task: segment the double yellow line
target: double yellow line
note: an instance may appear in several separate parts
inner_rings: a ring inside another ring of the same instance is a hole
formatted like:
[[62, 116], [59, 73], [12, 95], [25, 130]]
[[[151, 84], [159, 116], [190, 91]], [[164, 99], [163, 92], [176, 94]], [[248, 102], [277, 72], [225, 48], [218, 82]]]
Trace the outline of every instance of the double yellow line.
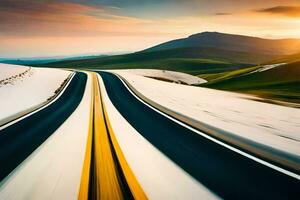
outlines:
[[124, 156], [112, 129], [100, 91], [99, 83], [96, 74], [93, 72], [92, 77], [93, 82], [92, 87], [92, 94], [90, 118], [89, 129], [85, 156], [78, 199], [82, 200], [93, 199], [115, 200], [128, 199], [147, 199], [145, 194], [126, 161]]

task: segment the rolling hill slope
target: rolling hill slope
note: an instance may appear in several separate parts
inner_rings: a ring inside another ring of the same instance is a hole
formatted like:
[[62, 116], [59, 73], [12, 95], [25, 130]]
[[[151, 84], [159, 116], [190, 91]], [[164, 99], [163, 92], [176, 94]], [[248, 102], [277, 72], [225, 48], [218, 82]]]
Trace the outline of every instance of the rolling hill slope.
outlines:
[[216, 32], [204, 32], [202, 33], [195, 34], [186, 38], [170, 41], [153, 47], [145, 50], [146, 52], [178, 48], [202, 47], [209, 48], [216, 48], [225, 50], [242, 52], [262, 54], [275, 55], [286, 55], [296, 53], [300, 50], [300, 40], [294, 39], [266, 39], [254, 37], [238, 35], [220, 33]]
[[[300, 53], [299, 51], [298, 53], [290, 55], [284, 56], [282, 56], [268, 62], [268, 64], [281, 63], [290, 63], [300, 61]], [[300, 51], [300, 49], [298, 50]]]
[[50, 63], [42, 65], [37, 65], [35, 66], [52, 67], [86, 68], [103, 69], [129, 69], [134, 68], [157, 69], [171, 70], [189, 73], [195, 75], [212, 72], [220, 72], [242, 68], [249, 66], [255, 60], [260, 59], [264, 59], [265, 55], [249, 55], [245, 53], [208, 48], [183, 48], [181, 49], [173, 49], [150, 52], [140, 52], [129, 54], [89, 59], [66, 61]]
[[225, 90], [242, 92], [254, 94], [263, 97], [291, 102], [300, 103], [300, 61], [279, 66], [265, 71], [259, 72], [240, 74], [237, 76], [232, 77], [228, 79], [222, 79], [204, 84], [204, 86], [212, 88]]
[[[230, 71], [247, 67], [266, 62], [290, 53], [292, 48], [296, 48], [299, 42], [299, 50], [300, 48], [300, 43], [298, 40], [272, 40], [243, 36], [211, 32], [203, 32], [205, 33], [196, 34], [186, 38], [168, 42], [139, 52], [129, 54], [77, 60], [66, 61], [43, 64], [37, 66], [56, 67], [85, 68], [108, 69], [146, 68], [170, 70], [189, 73], [195, 75]], [[287, 45], [292, 43], [293, 41], [293, 45]]]

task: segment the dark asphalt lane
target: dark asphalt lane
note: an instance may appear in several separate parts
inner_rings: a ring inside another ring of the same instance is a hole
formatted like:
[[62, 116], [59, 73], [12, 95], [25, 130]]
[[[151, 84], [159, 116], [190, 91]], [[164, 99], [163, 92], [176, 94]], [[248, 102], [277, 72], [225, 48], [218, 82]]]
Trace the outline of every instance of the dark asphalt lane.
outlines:
[[209, 140], [161, 115], [139, 101], [128, 91], [119, 78], [110, 73], [104, 72], [99, 72], [103, 80], [110, 99], [114, 105], [124, 118], [145, 138], [192, 176], [222, 198], [229, 199], [299, 199], [300, 193], [300, 181], [254, 161]]
[[54, 102], [50, 105], [28, 117], [19, 121], [12, 125], [0, 131], [0, 181], [2, 180], [24, 160], [56, 130], [73, 112], [77, 107], [81, 101], [84, 93], [87, 79], [87, 75], [83, 73], [76, 73], [68, 86], [61, 96]]

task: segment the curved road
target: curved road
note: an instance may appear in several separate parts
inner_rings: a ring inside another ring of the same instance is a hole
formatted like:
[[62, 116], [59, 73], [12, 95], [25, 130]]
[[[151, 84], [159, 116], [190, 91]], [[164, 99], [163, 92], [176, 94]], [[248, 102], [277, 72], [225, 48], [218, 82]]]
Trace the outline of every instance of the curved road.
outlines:
[[76, 73], [70, 83], [60, 97], [50, 105], [35, 113], [5, 128], [0, 131], [0, 182], [24, 160], [37, 148], [70, 116], [80, 103], [84, 93], [87, 79], [87, 75], [83, 73]]
[[300, 181], [241, 155], [207, 139], [196, 133], [178, 124], [148, 107], [132, 95], [117, 76], [107, 72], [99, 72], [103, 80], [110, 99], [114, 105], [121, 114], [140, 134], [183, 169], [192, 176], [222, 198], [227, 199], [297, 199], [300, 195]]

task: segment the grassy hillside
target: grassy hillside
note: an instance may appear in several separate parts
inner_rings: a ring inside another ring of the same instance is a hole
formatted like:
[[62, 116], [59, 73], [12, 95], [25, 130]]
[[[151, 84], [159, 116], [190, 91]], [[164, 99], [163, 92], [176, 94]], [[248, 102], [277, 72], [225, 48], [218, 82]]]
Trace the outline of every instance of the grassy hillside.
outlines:
[[195, 75], [206, 73], [215, 73], [233, 70], [248, 67], [254, 63], [261, 62], [271, 59], [274, 56], [258, 54], [253, 54], [209, 48], [181, 48], [179, 49], [173, 49], [149, 52], [139, 52], [130, 54], [97, 58], [67, 61], [57, 62], [37, 66], [54, 67], [85, 68], [108, 69], [117, 69], [140, 68], [149, 68], [169, 70], [184, 72]]
[[[169, 70], [183, 72], [198, 76], [210, 81], [202, 86], [219, 89], [250, 93], [265, 97], [287, 101], [296, 102], [300, 102], [299, 88], [300, 82], [300, 53], [287, 56], [286, 54], [293, 52], [289, 48], [296, 50], [300, 48], [300, 40], [271, 40], [245, 36], [217, 33], [205, 32], [181, 39], [167, 42], [139, 52], [123, 55], [100, 57], [77, 60], [72, 60], [36, 65], [40, 67], [54, 67], [90, 69], [130, 69], [134, 68], [155, 69]], [[259, 68], [262, 63], [272, 64], [273, 63], [292, 63], [278, 67], [261, 72], [249, 73]]]
[[246, 52], [251, 54], [254, 53], [259, 54], [282, 55], [286, 55], [296, 53], [300, 48], [300, 40], [294, 39], [267, 39], [248, 36], [229, 34], [214, 32], [204, 32], [195, 34], [188, 37], [171, 41], [164, 43], [158, 45], [145, 50], [146, 51], [152, 51], [170, 49], [178, 48], [195, 47], [217, 48], [232, 51]]
[[230, 71], [222, 72], [218, 73], [202, 74], [198, 75], [198, 77], [203, 78], [211, 83], [221, 81], [221, 80], [223, 81], [227, 79], [233, 78], [235, 77], [244, 75], [253, 71], [260, 68], [260, 66], [255, 66], [253, 67], [249, 67], [241, 69]]
[[[266, 71], [247, 74], [241, 74], [228, 79], [220, 78], [203, 85], [204, 86], [212, 88], [225, 90], [242, 92], [254, 94], [263, 97], [286, 101], [300, 103], [300, 61], [277, 67]], [[236, 71], [236, 75], [237, 74], [242, 71]], [[228, 74], [231, 74], [235, 72], [229, 72]]]
[[300, 61], [300, 53], [296, 53], [298, 54], [294, 54], [285, 56], [281, 56], [266, 63], [269, 63], [267, 64], [280, 63], [288, 63]]
[[55, 67], [82, 68], [109, 69], [151, 68], [178, 71], [195, 75], [204, 74], [212, 74], [230, 71], [251, 66], [255, 66], [276, 59], [282, 55], [286, 55], [290, 52], [288, 48], [300, 47], [300, 40], [290, 40], [286, 39], [278, 40], [274, 40], [245, 36], [228, 34], [213, 32], [205, 32], [192, 35], [187, 38], [180, 39], [167, 42], [139, 52], [129, 54], [78, 60], [65, 61], [36, 65], [37, 66]]

